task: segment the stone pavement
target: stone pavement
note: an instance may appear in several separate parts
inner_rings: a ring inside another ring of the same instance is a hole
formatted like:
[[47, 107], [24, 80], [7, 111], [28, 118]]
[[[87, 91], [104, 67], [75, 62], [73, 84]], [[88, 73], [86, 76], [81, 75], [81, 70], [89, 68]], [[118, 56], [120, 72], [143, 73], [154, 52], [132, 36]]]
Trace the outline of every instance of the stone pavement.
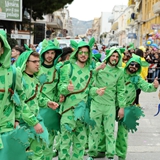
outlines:
[[[145, 115], [145, 117], [141, 118], [139, 122], [138, 131], [134, 133], [129, 133], [129, 144], [127, 158], [126, 160], [160, 160], [160, 114], [156, 117], [153, 115], [157, 113], [157, 107], [160, 102], [158, 95], [159, 90], [156, 91], [158, 92], [150, 93], [146, 93], [142, 92], [140, 96], [140, 103], [143, 108]], [[107, 160], [104, 158], [98, 159], [98, 158], [94, 160]], [[53, 158], [53, 160], [58, 160], [58, 158]], [[115, 160], [117, 160], [117, 158], [115, 155]], [[86, 160], [86, 157], [84, 157], [84, 160]]]

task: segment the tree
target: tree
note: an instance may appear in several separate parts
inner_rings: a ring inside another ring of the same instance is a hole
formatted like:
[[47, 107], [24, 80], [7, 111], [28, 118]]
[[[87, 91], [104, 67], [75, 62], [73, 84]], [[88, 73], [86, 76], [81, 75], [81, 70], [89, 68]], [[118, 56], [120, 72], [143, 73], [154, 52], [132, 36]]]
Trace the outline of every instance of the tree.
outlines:
[[[15, 24], [20, 25], [18, 24], [22, 25], [22, 30], [24, 29], [23, 26], [24, 25], [28, 24], [28, 26], [32, 26], [31, 25], [31, 20], [26, 18], [24, 15], [25, 8], [27, 11], [34, 20], [39, 19], [43, 19], [43, 15], [50, 14], [59, 9], [64, 7], [67, 3], [70, 4], [74, 1], [72, 0], [22, 0], [23, 7], [22, 14], [22, 22], [9, 21], [1, 20], [0, 21], [0, 25], [4, 26], [4, 29], [7, 29], [7, 31], [10, 35], [12, 28], [14, 31], [15, 25]], [[31, 27], [26, 29], [31, 30], [33, 29]]]
[[43, 15], [50, 14], [59, 9], [64, 7], [67, 3], [70, 4], [74, 1], [72, 0], [23, 0], [23, 14], [26, 7], [27, 11], [34, 20], [39, 19], [43, 19]]

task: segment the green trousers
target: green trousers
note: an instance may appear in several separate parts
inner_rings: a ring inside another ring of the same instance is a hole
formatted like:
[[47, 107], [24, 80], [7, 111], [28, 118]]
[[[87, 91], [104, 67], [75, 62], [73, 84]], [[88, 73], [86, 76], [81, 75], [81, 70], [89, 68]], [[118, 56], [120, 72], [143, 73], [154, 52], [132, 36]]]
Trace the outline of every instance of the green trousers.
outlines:
[[45, 149], [46, 145], [40, 138], [39, 140], [35, 139], [36, 140], [30, 140], [30, 145], [29, 150], [32, 150], [33, 152], [33, 156], [30, 157], [29, 160], [44, 160], [44, 152], [43, 154], [44, 150], [44, 147]]
[[128, 132], [123, 125], [122, 125], [118, 123], [117, 140], [116, 138], [116, 152], [117, 156], [123, 158], [121, 159], [126, 159], [128, 144]]
[[90, 115], [91, 119], [93, 119], [96, 123], [96, 125], [94, 129], [90, 128], [89, 139], [89, 153], [88, 151], [89, 156], [97, 156], [99, 148], [98, 150], [98, 148], [100, 141], [101, 134], [103, 133], [103, 129], [104, 129], [105, 139], [105, 145], [106, 147], [104, 151], [106, 151], [106, 157], [114, 157], [115, 153], [115, 139], [114, 135], [115, 121], [115, 106], [109, 106], [93, 103], [91, 105], [91, 111]]
[[[59, 154], [59, 160], [83, 160], [85, 151], [85, 146], [87, 137], [86, 134], [86, 129], [85, 124], [78, 120], [74, 123], [76, 123], [76, 126], [74, 130], [70, 132], [66, 129], [65, 124], [62, 124], [61, 129], [61, 138]], [[71, 147], [72, 145], [72, 151], [70, 151]]]
[[53, 158], [53, 146], [55, 135], [54, 131], [48, 131], [49, 135], [49, 145], [44, 148], [44, 160], [52, 160]]

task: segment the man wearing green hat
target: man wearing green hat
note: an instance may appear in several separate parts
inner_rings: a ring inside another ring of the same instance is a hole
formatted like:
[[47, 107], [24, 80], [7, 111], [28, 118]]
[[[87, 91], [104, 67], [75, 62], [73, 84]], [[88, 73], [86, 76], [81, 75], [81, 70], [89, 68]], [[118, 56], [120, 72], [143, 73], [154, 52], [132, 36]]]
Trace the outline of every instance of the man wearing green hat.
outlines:
[[[157, 89], [159, 85], [157, 78], [156, 78], [152, 84], [147, 82], [143, 79], [140, 77], [141, 67], [142, 66], [140, 57], [136, 56], [136, 57], [131, 58], [127, 63], [124, 69], [124, 80], [126, 91], [125, 89], [126, 103], [126, 107], [134, 107], [134, 103], [136, 96], [136, 91], [138, 88], [144, 91], [145, 92], [155, 92]], [[119, 158], [119, 160], [125, 160], [126, 158], [128, 143], [128, 130], [130, 130], [123, 125], [123, 124], [127, 123], [123, 121], [123, 123], [122, 124], [119, 120], [118, 127], [118, 129], [116, 143], [116, 153]], [[124, 120], [128, 121], [130, 120], [125, 117], [128, 117], [128, 114], [127, 116], [126, 111], [124, 116], [125, 116]], [[136, 130], [136, 125], [135, 123], [135, 128], [133, 128], [131, 129]], [[134, 117], [140, 117], [140, 115], [136, 116]], [[133, 115], [133, 114], [130, 116], [129, 117], [134, 116]], [[136, 107], [137, 108], [139, 109], [140, 108]], [[133, 113], [136, 114], [136, 112]], [[129, 125], [128, 127], [130, 127]]]
[[89, 142], [89, 149], [88, 153], [90, 157], [88, 159], [96, 158], [98, 155], [98, 150], [99, 140], [102, 124], [103, 126], [105, 135], [106, 139], [105, 138], [106, 150], [106, 157], [109, 159], [114, 159], [115, 151], [115, 140], [114, 136], [115, 118], [115, 111], [116, 105], [115, 107], [116, 97], [120, 105], [121, 110], [120, 108], [118, 115], [119, 115], [119, 119], [123, 118], [125, 104], [124, 85], [124, 76], [123, 71], [120, 67], [122, 62], [120, 50], [114, 47], [109, 52], [106, 56], [103, 63], [97, 63], [97, 66], [95, 70], [95, 79], [94, 83], [95, 87], [90, 90], [97, 88], [104, 87], [106, 87], [104, 95], [100, 97], [99, 95], [94, 96], [92, 101], [91, 104], [91, 111], [90, 115], [93, 120], [95, 120], [96, 124], [95, 128], [94, 129], [90, 129]]
[[[41, 87], [40, 92], [41, 92], [43, 97], [49, 98], [49, 99], [58, 103], [59, 101], [59, 97], [57, 88], [58, 80], [58, 73], [55, 67], [58, 61], [58, 60], [62, 53], [62, 49], [58, 47], [58, 44], [56, 40], [52, 41], [43, 40], [42, 45], [42, 49], [40, 53], [41, 59], [41, 69], [40, 74], [42, 74], [46, 75], [46, 80], [42, 86]], [[47, 128], [49, 133], [49, 137], [50, 143], [48, 148], [46, 148], [44, 153], [45, 159], [49, 159], [50, 160], [52, 159], [54, 154], [53, 151], [53, 146], [54, 138], [56, 134], [60, 127], [60, 116], [57, 110], [53, 110], [49, 108], [41, 108], [40, 111], [40, 113], [44, 120], [44, 123]]]
[[21, 71], [12, 66], [11, 68], [11, 49], [6, 38], [6, 34], [4, 30], [0, 30], [0, 105], [1, 103], [0, 112], [0, 159], [5, 160], [18, 160], [27, 159], [30, 153], [29, 150], [27, 153], [26, 150], [30, 144], [28, 144], [29, 136], [28, 132], [24, 127], [20, 128], [18, 127], [21, 114], [23, 107], [25, 107], [25, 102], [24, 104], [25, 97], [25, 93], [23, 92], [22, 77]]
[[[61, 106], [60, 110], [61, 116], [61, 139], [59, 155], [59, 160], [83, 160], [85, 150], [86, 138], [87, 140], [86, 131], [86, 123], [92, 126], [96, 123], [89, 118], [89, 112], [87, 106], [88, 96], [90, 89], [92, 81], [92, 73], [90, 69], [90, 65], [92, 60], [92, 53], [91, 49], [93, 46], [95, 41], [93, 38], [87, 43], [83, 41], [78, 43], [74, 41], [71, 41], [71, 46], [76, 50], [71, 54], [70, 59], [70, 63], [64, 66], [60, 70], [60, 81], [58, 87], [60, 94], [65, 95], [65, 100]], [[100, 88], [99, 90], [95, 90], [91, 93], [92, 95], [99, 94], [103, 94], [103, 89]], [[70, 154], [70, 148], [72, 144], [72, 154]]]
[[45, 97], [42, 97], [41, 93], [39, 91], [40, 87], [43, 83], [43, 75], [38, 75], [40, 64], [40, 57], [39, 53], [35, 52], [32, 50], [28, 48], [26, 48], [27, 50], [21, 54], [16, 62], [16, 67], [20, 68], [23, 75], [24, 90], [25, 92], [26, 97], [25, 102], [26, 104], [22, 111], [22, 117], [20, 122], [20, 126], [25, 126], [30, 129], [31, 133], [35, 134], [34, 135], [34, 138], [30, 140], [30, 145], [29, 149], [33, 151], [34, 155], [30, 158], [34, 160], [44, 159], [44, 151], [45, 146], [47, 146], [49, 142], [48, 137], [48, 132], [39, 113], [39, 107], [44, 107], [48, 108], [49, 107], [52, 109], [56, 109], [58, 106], [58, 104]]

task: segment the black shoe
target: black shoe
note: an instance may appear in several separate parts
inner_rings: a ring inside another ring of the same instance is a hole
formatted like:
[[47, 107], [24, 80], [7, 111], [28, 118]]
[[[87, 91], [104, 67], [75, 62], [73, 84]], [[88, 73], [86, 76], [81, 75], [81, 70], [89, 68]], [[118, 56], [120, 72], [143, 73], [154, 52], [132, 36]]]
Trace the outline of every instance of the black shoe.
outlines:
[[98, 152], [98, 155], [97, 156], [93, 156], [93, 158], [104, 158], [105, 156], [105, 152]]

